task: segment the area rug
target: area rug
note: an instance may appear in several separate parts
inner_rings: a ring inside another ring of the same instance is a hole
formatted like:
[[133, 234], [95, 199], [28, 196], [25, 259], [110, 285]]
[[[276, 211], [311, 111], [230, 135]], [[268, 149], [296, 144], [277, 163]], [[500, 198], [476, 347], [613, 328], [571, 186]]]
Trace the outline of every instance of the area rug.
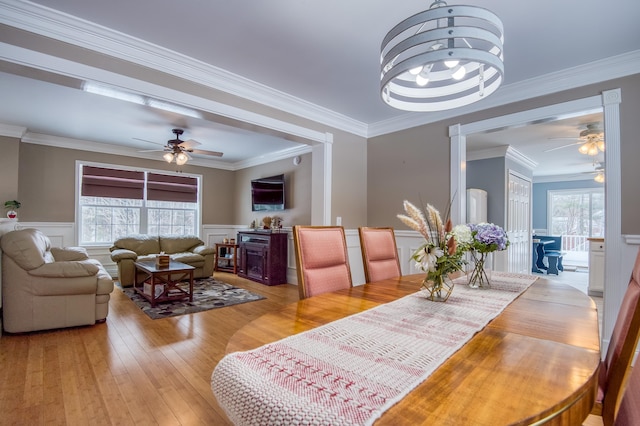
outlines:
[[[186, 299], [178, 301], [157, 303], [155, 307], [152, 308], [149, 302], [131, 287], [124, 288], [120, 287], [124, 294], [128, 296], [143, 312], [153, 319], [157, 319], [193, 313], [219, 308], [265, 299], [265, 297], [231, 285], [212, 278], [194, 279], [193, 296], [193, 303]], [[188, 283], [184, 283], [184, 287], [188, 287]]]

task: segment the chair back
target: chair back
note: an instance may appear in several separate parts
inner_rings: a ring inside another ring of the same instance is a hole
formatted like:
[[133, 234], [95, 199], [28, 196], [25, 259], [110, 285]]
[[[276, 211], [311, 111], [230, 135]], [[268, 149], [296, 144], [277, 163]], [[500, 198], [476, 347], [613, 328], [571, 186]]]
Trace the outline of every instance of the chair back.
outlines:
[[342, 226], [305, 226], [295, 225], [293, 231], [298, 280], [298, 286], [300, 299], [351, 287], [352, 282], [344, 230]]
[[600, 367], [597, 400], [602, 402], [602, 417], [605, 425], [612, 425], [620, 400], [640, 335], [640, 249], [633, 268], [630, 281], [622, 302], [609, 344], [606, 356]]
[[358, 227], [366, 283], [367, 282], [373, 282], [401, 276], [401, 270], [398, 255], [397, 247], [393, 228], [387, 227]]
[[640, 365], [637, 361], [636, 364], [632, 369], [624, 394], [620, 404], [619, 410], [614, 421], [616, 426], [635, 426], [640, 424]]

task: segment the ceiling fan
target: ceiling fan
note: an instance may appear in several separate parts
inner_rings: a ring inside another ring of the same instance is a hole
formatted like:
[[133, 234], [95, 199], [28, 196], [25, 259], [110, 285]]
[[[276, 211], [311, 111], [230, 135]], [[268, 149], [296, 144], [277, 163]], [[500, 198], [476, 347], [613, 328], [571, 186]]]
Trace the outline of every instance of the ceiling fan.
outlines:
[[544, 152], [549, 152], [568, 147], [577, 145], [581, 145], [578, 148], [579, 152], [586, 155], [595, 156], [600, 152], [604, 152], [605, 148], [604, 133], [597, 123], [587, 124], [587, 129], [581, 131], [578, 137], [574, 138], [551, 138], [554, 139], [573, 139], [577, 140], [573, 143], [545, 150]]
[[[184, 130], [179, 128], [175, 128], [171, 131], [175, 134], [175, 139], [168, 140], [163, 150], [144, 150], [138, 152], [147, 152], [164, 151], [165, 153], [162, 157], [169, 163], [175, 161], [177, 165], [184, 165], [191, 157], [190, 153], [220, 157], [224, 156], [222, 152], [202, 150], [194, 148], [202, 144], [192, 139], [186, 140], [181, 140], [180, 137], [184, 132]], [[154, 142], [138, 138], [134, 138], [134, 139], [156, 144]]]

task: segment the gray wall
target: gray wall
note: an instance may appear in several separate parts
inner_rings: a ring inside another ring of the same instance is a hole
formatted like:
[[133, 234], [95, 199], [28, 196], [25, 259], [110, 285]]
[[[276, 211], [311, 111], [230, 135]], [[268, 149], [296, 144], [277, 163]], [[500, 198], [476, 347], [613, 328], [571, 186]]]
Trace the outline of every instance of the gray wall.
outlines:
[[[277, 215], [283, 219], [282, 226], [289, 227], [296, 224], [310, 224], [311, 218], [311, 194], [309, 190], [311, 186], [311, 153], [301, 156], [302, 161], [298, 166], [294, 165], [291, 159], [286, 159], [259, 166], [241, 170], [235, 172], [235, 182], [236, 188], [234, 206], [237, 213], [234, 224], [249, 226], [254, 219], [261, 222], [263, 217]], [[251, 212], [251, 193], [250, 180], [272, 176], [279, 174], [285, 174], [285, 203], [286, 209], [282, 211], [264, 212]]]
[[487, 221], [503, 227], [506, 226], [505, 219], [505, 157], [496, 157], [485, 159], [471, 161], [467, 162], [467, 188], [477, 188], [487, 191]]
[[538, 183], [534, 183], [533, 188], [533, 200], [532, 225], [533, 229], [548, 229], [547, 212], [548, 198], [547, 200], [548, 191], [553, 190], [574, 189], [597, 188], [602, 188], [603, 184], [595, 182], [592, 178], [589, 180], [554, 182]]
[[395, 215], [401, 212], [403, 198], [416, 202], [420, 198], [430, 202], [442, 210], [448, 204], [450, 180], [450, 155], [448, 127], [453, 124], [465, 124], [513, 113], [583, 98], [601, 95], [602, 91], [620, 88], [622, 97], [620, 108], [621, 140], [622, 213], [621, 222], [623, 234], [640, 234], [640, 199], [637, 195], [637, 184], [640, 180], [640, 168], [637, 163], [640, 158], [640, 144], [637, 136], [640, 132], [640, 121], [637, 116], [640, 109], [640, 73], [632, 76], [582, 87], [457, 117], [373, 138], [369, 142], [367, 163], [369, 172], [368, 185], [367, 217], [370, 226], [381, 226], [391, 224], [402, 229], [408, 229], [396, 219]]

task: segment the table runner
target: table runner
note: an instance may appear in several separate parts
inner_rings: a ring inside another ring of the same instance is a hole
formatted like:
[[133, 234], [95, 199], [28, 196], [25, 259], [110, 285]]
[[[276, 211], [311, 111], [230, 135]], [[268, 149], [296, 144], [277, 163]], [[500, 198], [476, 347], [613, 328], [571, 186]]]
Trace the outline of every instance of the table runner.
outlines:
[[211, 387], [220, 405], [236, 425], [318, 424], [337, 425], [370, 425], [386, 411], [427, 378], [444, 362], [501, 312], [536, 280], [535, 276], [493, 272], [490, 289], [469, 289], [462, 280], [458, 282], [446, 303], [428, 301], [420, 291], [400, 299], [249, 351], [228, 354], [218, 364], [212, 374]]

